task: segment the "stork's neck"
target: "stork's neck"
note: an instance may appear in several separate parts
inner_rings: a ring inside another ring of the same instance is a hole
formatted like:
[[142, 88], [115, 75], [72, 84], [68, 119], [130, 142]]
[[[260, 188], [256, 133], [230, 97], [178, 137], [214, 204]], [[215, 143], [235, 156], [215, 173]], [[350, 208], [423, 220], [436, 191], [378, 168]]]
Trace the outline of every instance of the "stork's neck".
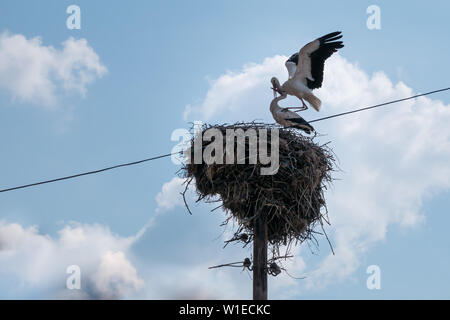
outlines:
[[279, 101], [285, 99], [287, 96], [287, 94], [282, 94], [281, 96], [277, 97], [275, 97], [272, 101], [270, 105], [270, 110], [272, 113], [277, 111], [281, 109], [281, 108], [278, 104]]

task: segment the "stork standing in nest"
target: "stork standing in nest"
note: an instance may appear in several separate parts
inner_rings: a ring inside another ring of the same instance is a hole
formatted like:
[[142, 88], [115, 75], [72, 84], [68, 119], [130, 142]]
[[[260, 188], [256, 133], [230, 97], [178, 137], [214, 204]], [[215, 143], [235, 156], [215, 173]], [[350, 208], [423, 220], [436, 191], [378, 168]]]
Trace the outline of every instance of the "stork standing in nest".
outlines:
[[287, 128], [295, 128], [300, 129], [304, 131], [308, 134], [315, 130], [311, 125], [295, 112], [292, 111], [287, 108], [281, 108], [278, 104], [279, 101], [286, 98], [288, 96], [284, 91], [281, 96], [275, 97], [272, 101], [270, 105], [270, 110], [276, 122]]
[[321, 101], [312, 92], [313, 89], [320, 88], [322, 85], [325, 60], [329, 58], [333, 53], [344, 46], [342, 41], [335, 41], [342, 38], [341, 32], [333, 32], [319, 38], [305, 45], [299, 52], [294, 54], [286, 61], [285, 65], [289, 74], [289, 79], [281, 85], [278, 79], [274, 76], [271, 80], [274, 92], [276, 91], [281, 95], [286, 94], [298, 97], [302, 102], [302, 107], [291, 107], [286, 109], [294, 109], [297, 111], [302, 111], [308, 108], [304, 101], [305, 100], [318, 112], [321, 106]]

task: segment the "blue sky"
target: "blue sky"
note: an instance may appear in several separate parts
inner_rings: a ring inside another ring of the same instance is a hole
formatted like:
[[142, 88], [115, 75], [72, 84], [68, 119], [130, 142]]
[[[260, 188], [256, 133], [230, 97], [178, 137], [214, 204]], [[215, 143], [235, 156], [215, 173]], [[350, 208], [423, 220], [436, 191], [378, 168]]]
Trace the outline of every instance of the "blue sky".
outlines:
[[[62, 43], [71, 37], [85, 40], [99, 58], [95, 65], [108, 69], [102, 75], [93, 72], [93, 81], [82, 85], [86, 92], [64, 88], [61, 79], [53, 78], [55, 103], [49, 105], [33, 96], [24, 99], [5, 83], [16, 76], [0, 68], [0, 188], [66, 175], [170, 152], [176, 143], [169, 138], [176, 128], [189, 128], [188, 121], [201, 118], [201, 110], [208, 107], [208, 95], [224, 74], [246, 73], [244, 65], [251, 63], [264, 65], [264, 59], [279, 55], [288, 56], [312, 39], [335, 30], [343, 30], [345, 46], [332, 70], [337, 70], [347, 62], [370, 77], [380, 70], [394, 85], [401, 81], [413, 92], [424, 92], [448, 86], [447, 40], [449, 3], [444, 1], [421, 2], [363, 1], [304, 3], [292, 1], [170, 1], [121, 3], [108, 1], [48, 1], [32, 2], [19, 0], [0, 2], [0, 30], [5, 36], [22, 35], [28, 40], [40, 36], [42, 46], [62, 50]], [[113, 244], [114, 249], [126, 251], [126, 261], [132, 264], [143, 284], [128, 279], [126, 284], [139, 290], [130, 290], [119, 297], [168, 298], [190, 295], [196, 284], [183, 285], [169, 279], [156, 283], [153, 277], [170, 278], [170, 273], [188, 272], [194, 284], [197, 272], [207, 274], [200, 285], [208, 298], [232, 297], [235, 291], [249, 296], [251, 282], [245, 273], [224, 270], [218, 275], [202, 266], [211, 262], [224, 263], [250, 253], [237, 247], [221, 250], [221, 213], [210, 214], [207, 206], [196, 206], [194, 216], [189, 216], [175, 198], [168, 197], [173, 206], [163, 203], [164, 194], [163, 185], [174, 178], [179, 167], [166, 158], [142, 165], [79, 179], [0, 194], [0, 219], [6, 228], [15, 223], [23, 227], [38, 226], [35, 236], [46, 235], [57, 241], [63, 228], [74, 221], [85, 227], [96, 225], [107, 226], [111, 232], [103, 231], [106, 239], [120, 239], [133, 236], [157, 214], [150, 228], [129, 247]], [[411, 191], [417, 201], [411, 211], [420, 221], [407, 226], [399, 220], [386, 218], [383, 234], [361, 240], [365, 248], [357, 254], [357, 265], [344, 275], [328, 274], [331, 279], [317, 289], [295, 290], [304, 284], [289, 284], [274, 291], [274, 298], [304, 299], [309, 298], [449, 298], [450, 267], [449, 242], [445, 226], [450, 224], [447, 167], [439, 168], [440, 162], [428, 162], [425, 154], [413, 168], [428, 168], [435, 178]], [[28, 277], [0, 267], [0, 298], [57, 298], [65, 289], [65, 268], [51, 281], [31, 281], [34, 277], [53, 278], [53, 275], [34, 274]], [[332, 133], [350, 130], [359, 122], [370, 125], [370, 119], [362, 115], [333, 123], [324, 122], [317, 126], [331, 141], [336, 140], [337, 153], [354, 140], [334, 137]], [[269, 119], [268, 109], [243, 106], [222, 118], [203, 119], [208, 121]], [[299, 270], [306, 273], [324, 269], [320, 267], [330, 253], [324, 241], [318, 255], [313, 257], [305, 247], [300, 255], [309, 268]], [[382, 272], [382, 290], [366, 289], [366, 266], [378, 264]], [[66, 7], [76, 3], [81, 9], [81, 30], [66, 29]], [[389, 159], [390, 145], [375, 155], [366, 150], [366, 145], [355, 138], [355, 152], [361, 155], [360, 159]], [[366, 8], [373, 3], [381, 8], [381, 30], [368, 30]], [[350, 98], [352, 105], [325, 105], [321, 115], [327, 115], [371, 102], [370, 97]], [[239, 291], [239, 285], [230, 284], [228, 292], [208, 291], [223, 279], [232, 279], [247, 286], [249, 290]], [[431, 139], [444, 147], [448, 144], [449, 128], [435, 126], [443, 131]], [[446, 115], [450, 101], [447, 92], [431, 97], [445, 104], [442, 113]], [[374, 93], [382, 102], [398, 93], [408, 93], [408, 89], [396, 88], [394, 93]], [[386, 201], [386, 217], [404, 208]], [[12, 262], [4, 255], [5, 263], [31, 263], [32, 259], [21, 253], [23, 257]], [[337, 199], [331, 201], [330, 216], [339, 215], [340, 211]], [[384, 200], [363, 189], [357, 191], [375, 202]], [[385, 141], [395, 141], [399, 131], [385, 131]], [[200, 111], [187, 118], [183, 116], [188, 104]], [[411, 170], [398, 178], [407, 177], [420, 181], [421, 175]], [[337, 194], [345, 193], [344, 186], [337, 182], [333, 188]], [[372, 115], [381, 119], [391, 109], [383, 109]], [[343, 164], [347, 171], [361, 167]], [[339, 229], [330, 233], [339, 241]], [[340, 74], [333, 74], [334, 82], [339, 83]], [[387, 169], [392, 163], [386, 161], [381, 168]], [[323, 96], [329, 96], [330, 89], [324, 88]], [[229, 91], [245, 95], [239, 88]], [[267, 77], [267, 98], [271, 94]], [[306, 117], [318, 117], [311, 110]], [[450, 158], [442, 152], [443, 163]], [[403, 183], [397, 179], [400, 192]], [[346, 154], [341, 161], [352, 158]], [[97, 261], [91, 267], [97, 271]]]

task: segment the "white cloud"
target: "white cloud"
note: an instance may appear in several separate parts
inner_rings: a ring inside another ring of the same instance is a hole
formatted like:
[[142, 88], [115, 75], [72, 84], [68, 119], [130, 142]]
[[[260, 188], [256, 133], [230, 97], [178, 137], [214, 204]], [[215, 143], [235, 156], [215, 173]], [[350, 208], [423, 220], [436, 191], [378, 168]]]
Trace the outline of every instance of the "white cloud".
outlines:
[[183, 185], [184, 179], [177, 177], [175, 177], [169, 181], [163, 184], [162, 189], [156, 196], [156, 200], [158, 205], [156, 212], [160, 212], [173, 210], [175, 207], [183, 205], [182, 197], [180, 193], [184, 191], [186, 185]]
[[248, 299], [251, 295], [251, 280], [247, 274], [239, 271], [235, 268], [208, 269], [208, 267], [218, 264], [217, 260], [195, 265], [158, 265], [154, 266], [155, 270], [152, 274], [147, 274], [146, 278], [150, 284], [147, 287], [145, 298], [150, 299], [198, 299], [202, 300], [227, 299]]
[[[131, 245], [136, 241], [136, 237], [121, 237], [114, 234], [106, 227], [99, 225], [92, 225], [72, 224], [66, 226], [58, 232], [58, 238], [53, 238], [40, 232], [36, 226], [26, 228], [16, 223], [0, 222], [0, 275], [17, 278], [22, 284], [23, 293], [26, 297], [27, 289], [36, 288], [44, 294], [48, 294], [47, 298], [119, 298], [132, 293], [142, 288], [143, 284], [135, 269], [127, 257]], [[78, 265], [81, 269], [81, 290], [69, 290], [65, 288], [67, 279], [66, 268], [71, 265]]]
[[138, 276], [136, 270], [133, 266], [127, 259], [125, 255], [122, 251], [114, 252], [108, 251], [103, 255], [97, 271], [93, 277], [93, 279], [95, 286], [98, 291], [103, 293], [102, 296], [109, 299], [114, 298], [119, 298], [134, 290], [142, 288], [144, 284], [143, 280]]
[[[440, 101], [424, 97], [381, 108], [313, 124], [320, 133], [327, 133], [324, 139], [332, 141], [332, 146], [340, 161], [340, 166], [344, 172], [336, 175], [343, 180], [336, 181], [333, 188], [326, 194], [332, 225], [331, 234], [336, 254], [324, 257], [318, 267], [305, 266], [303, 260], [291, 266], [292, 272], [299, 273], [307, 272], [308, 278], [301, 283], [310, 288], [316, 288], [347, 279], [358, 269], [362, 255], [376, 243], [385, 239], [388, 226], [394, 224], [404, 227], [416, 227], [426, 219], [421, 212], [422, 202], [433, 194], [450, 189], [450, 107]], [[240, 72], [230, 72], [211, 82], [211, 87], [201, 104], [186, 107], [185, 114], [190, 120], [201, 120], [218, 123], [258, 119], [273, 122], [268, 109], [271, 99], [270, 78], [275, 75], [283, 81], [287, 76], [284, 66], [285, 57], [276, 56], [265, 59], [262, 64], [245, 65]], [[336, 54], [326, 62], [324, 87], [316, 92], [324, 103], [320, 115], [312, 111], [307, 111], [302, 115], [311, 119], [412, 95], [414, 91], [402, 82], [394, 83], [382, 72], [369, 75], [356, 65]], [[285, 279], [278, 286], [293, 284]], [[290, 99], [297, 105], [298, 101]]]
[[101, 63], [98, 55], [88, 44], [85, 39], [77, 40], [71, 37], [62, 43], [62, 49], [57, 49], [51, 46], [45, 46], [39, 37], [28, 39], [20, 34], [11, 35], [3, 32], [0, 36], [0, 88], [9, 92], [15, 99], [47, 106], [54, 106], [61, 92], [74, 91], [84, 96], [86, 92], [86, 86], [104, 75], [107, 71], [106, 67]]
[[[41, 233], [37, 226], [25, 227], [17, 223], [9, 223], [0, 220], [0, 279], [15, 279], [21, 283], [20, 289], [15, 292], [14, 298], [29, 297], [29, 292], [34, 292], [36, 298], [87, 299], [112, 299], [128, 297], [139, 297], [142, 289], [147, 286], [146, 296], [159, 298], [163, 295], [174, 298], [195, 292], [194, 298], [212, 296], [202, 272], [198, 273], [199, 269], [191, 270], [176, 270], [177, 277], [170, 276], [171, 281], [163, 276], [154, 277], [154, 274], [146, 274], [145, 281], [129, 259], [132, 248], [154, 224], [159, 215], [183, 204], [180, 193], [184, 188], [184, 179], [176, 177], [163, 185], [156, 197], [158, 205], [156, 212], [142, 228], [134, 236], [124, 237], [112, 233], [108, 227], [96, 224], [92, 225], [72, 222], [58, 231], [58, 236], [54, 237]], [[67, 290], [66, 281], [70, 275], [66, 273], [67, 266], [76, 265], [81, 268], [81, 290]], [[203, 278], [202, 282], [188, 280], [196, 277]], [[171, 266], [163, 266], [164, 274]], [[187, 275], [182, 286], [182, 274]], [[149, 268], [159, 268], [150, 263]], [[195, 290], [201, 288], [201, 292]]]
[[189, 119], [202, 120], [210, 120], [214, 117], [221, 117], [221, 120], [225, 122], [230, 116], [245, 115], [255, 118], [262, 118], [267, 110], [266, 106], [272, 94], [270, 80], [271, 76], [276, 76], [280, 78], [284, 76], [283, 70], [285, 58], [281, 56], [277, 56], [270, 58], [266, 58], [262, 64], [246, 64], [241, 72], [233, 72], [229, 71], [211, 83], [211, 87], [207, 93], [202, 103], [194, 106], [188, 105], [185, 110], [184, 115], [185, 120]]

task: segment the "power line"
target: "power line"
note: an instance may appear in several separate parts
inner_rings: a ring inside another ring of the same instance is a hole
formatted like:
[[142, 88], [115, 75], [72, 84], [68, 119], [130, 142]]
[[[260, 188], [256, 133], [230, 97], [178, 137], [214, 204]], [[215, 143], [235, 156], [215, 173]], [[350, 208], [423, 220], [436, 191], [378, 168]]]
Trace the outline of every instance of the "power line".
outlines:
[[313, 120], [307, 122], [311, 123], [320, 121], [345, 115], [363, 111], [387, 105], [404, 101], [412, 99], [423, 96], [430, 95], [435, 93], [442, 92], [448, 90], [450, 90], [450, 87], [446, 88], [445, 88], [421, 94], [416, 95], [409, 97], [396, 100], [371, 106], [345, 112], [329, 116]]
[[73, 175], [55, 179], [43, 181], [38, 182], [20, 186], [0, 190], [0, 193], [31, 187], [39, 185], [47, 184], [60, 181], [76, 178], [83, 176], [95, 174], [115, 169], [123, 167], [135, 165], [154, 160], [162, 158], [171, 156], [176, 154], [180, 154], [182, 152], [175, 152], [171, 153], [141, 160], [122, 164], [117, 165], [100, 169]]
[[[182, 152], [183, 151], [176, 152], [153, 157], [145, 159], [127, 163], [112, 166], [100, 169], [77, 174], [59, 178], [48, 180], [38, 182], [10, 188], [0, 190], [0, 193], [2, 193], [25, 188], [66, 180], [77, 178], [83, 176], [91, 175], [127, 166], [131, 166], [155, 160], [162, 158], [171, 156], [177, 154], [181, 154]], [[321, 121], [345, 115], [363, 111], [387, 105], [404, 101], [412, 99], [423, 96], [430, 95], [436, 93], [445, 91], [450, 89], [450, 87], [441, 89], [396, 100], [363, 108], [358, 109], [345, 112], [309, 121], [310, 123], [315, 122]]]

